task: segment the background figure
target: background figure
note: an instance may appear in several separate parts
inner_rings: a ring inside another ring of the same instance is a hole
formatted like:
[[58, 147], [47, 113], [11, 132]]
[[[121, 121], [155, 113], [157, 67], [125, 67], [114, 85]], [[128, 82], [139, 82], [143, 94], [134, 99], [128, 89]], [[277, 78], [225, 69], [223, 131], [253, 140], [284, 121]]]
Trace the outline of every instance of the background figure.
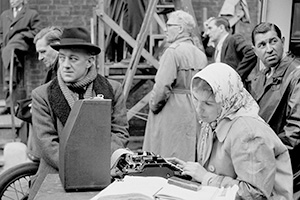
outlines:
[[[33, 46], [33, 39], [36, 34], [41, 30], [41, 23], [40, 18], [37, 11], [31, 9], [25, 4], [25, 0], [10, 0], [11, 9], [5, 11], [1, 14], [0, 21], [0, 39], [2, 58], [4, 70], [4, 80], [6, 84], [5, 88], [6, 94], [6, 106], [0, 113], [1, 114], [6, 114], [10, 113], [9, 107], [15, 103], [16, 93], [16, 89], [18, 85], [24, 77], [24, 52], [28, 51], [31, 46]], [[12, 97], [14, 102], [10, 102], [9, 89], [8, 85], [9, 83], [9, 66], [11, 57], [11, 53], [13, 49], [15, 49], [16, 59], [14, 66], [13, 89]]]
[[255, 66], [257, 62], [257, 58], [252, 48], [251, 44], [246, 41], [242, 35], [238, 34], [230, 34], [230, 27], [229, 23], [227, 19], [223, 17], [217, 17], [212, 19], [208, 23], [206, 33], [209, 37], [209, 40], [215, 44], [214, 59], [215, 62], [220, 62], [225, 63], [234, 68], [238, 73], [241, 77], [244, 84], [246, 80], [251, 71]]
[[[300, 151], [300, 71], [300, 61], [296, 59], [293, 55], [284, 53], [284, 39], [279, 28], [275, 24], [264, 22], [259, 24], [253, 29], [252, 36], [252, 40], [257, 57], [261, 60], [264, 65], [264, 69], [261, 70], [257, 67], [249, 77], [251, 83], [251, 87], [250, 91], [255, 100], [257, 101], [260, 107], [259, 115], [268, 123], [287, 147], [290, 153], [294, 176], [294, 192], [300, 193], [300, 161], [299, 157]], [[297, 200], [300, 194], [298, 194]]]
[[240, 77], [229, 65], [222, 63], [214, 63], [209, 65], [193, 77], [191, 85], [191, 89], [192, 97], [198, 118], [201, 124], [201, 129], [198, 141], [198, 162], [184, 162], [177, 159], [170, 159], [174, 164], [178, 164], [183, 170], [183, 174], [192, 176], [195, 181], [200, 182], [204, 185], [223, 187], [238, 185], [239, 189], [237, 193], [236, 199], [281, 199], [292, 200], [292, 190], [293, 178], [289, 154], [286, 147], [266, 122], [258, 115], [259, 107], [253, 98], [244, 87]]
[[58, 52], [50, 46], [52, 45], [61, 43], [60, 42], [60, 38], [62, 33], [62, 29], [59, 27], [54, 26], [50, 26], [43, 29], [35, 36], [34, 41], [37, 53], [38, 53], [38, 60], [42, 61], [44, 63], [47, 70], [46, 76], [44, 82], [45, 83], [49, 82], [51, 80], [56, 77], [57, 73], [58, 65]]
[[155, 83], [152, 90], [149, 105], [150, 108], [146, 127], [143, 148], [144, 151], [150, 151], [165, 157], [175, 156], [185, 160], [195, 160], [196, 156], [196, 135], [198, 128], [198, 124], [191, 100], [189, 91], [191, 78], [196, 73], [202, 69], [207, 65], [207, 59], [204, 53], [195, 46], [191, 37], [192, 31], [195, 26], [195, 22], [192, 16], [184, 11], [179, 10], [171, 13], [166, 25], [167, 27], [166, 33], [167, 41], [170, 44], [163, 54], [160, 60], [160, 65], [155, 78]]
[[203, 30], [201, 37], [203, 46], [205, 50], [205, 53], [208, 58], [210, 63], [214, 61], [215, 44], [215, 43], [212, 42], [209, 37], [207, 32], [208, 30], [208, 25], [210, 21], [214, 19], [214, 17], [210, 17], [210, 18], [206, 20], [203, 24], [204, 29], [203, 27], [204, 32]]
[[[55, 78], [57, 74], [58, 64], [58, 51], [57, 51], [50, 46], [50, 45], [59, 44], [62, 32], [62, 30], [58, 27], [54, 26], [50, 26], [43, 29], [35, 36], [34, 41], [37, 53], [38, 53], [38, 59], [44, 63], [47, 69], [47, 71], [44, 82], [42, 83], [46, 83], [50, 81]], [[27, 149], [29, 158], [34, 161], [38, 161], [40, 157], [40, 156], [32, 139], [32, 127], [30, 122], [29, 137], [27, 143]]]
[[33, 199], [40, 187], [45, 177], [50, 173], [58, 173], [59, 167], [59, 143], [62, 132], [75, 101], [82, 99], [89, 99], [95, 97], [99, 94], [103, 94], [106, 99], [112, 99], [111, 126], [111, 151], [113, 152], [119, 148], [126, 148], [128, 141], [128, 125], [125, 102], [121, 85], [118, 81], [109, 80], [97, 73], [95, 62], [95, 56], [101, 52], [99, 47], [91, 43], [90, 33], [86, 29], [79, 27], [73, 27], [71, 28], [65, 28], [62, 34], [60, 44], [51, 45], [55, 50], [59, 51], [59, 66], [56, 78], [49, 82], [37, 88], [32, 91], [32, 116], [34, 139], [38, 150], [41, 155], [39, 168], [36, 179], [33, 184], [30, 191], [29, 199]]

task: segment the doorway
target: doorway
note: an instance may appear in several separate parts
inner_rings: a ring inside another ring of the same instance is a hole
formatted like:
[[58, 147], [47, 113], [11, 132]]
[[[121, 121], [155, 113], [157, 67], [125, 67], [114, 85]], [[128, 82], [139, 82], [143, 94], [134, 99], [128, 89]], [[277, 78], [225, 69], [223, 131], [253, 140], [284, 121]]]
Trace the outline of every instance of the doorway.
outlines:
[[300, 0], [294, 0], [292, 10], [292, 24], [291, 29], [290, 46], [290, 51], [299, 58], [300, 58]]

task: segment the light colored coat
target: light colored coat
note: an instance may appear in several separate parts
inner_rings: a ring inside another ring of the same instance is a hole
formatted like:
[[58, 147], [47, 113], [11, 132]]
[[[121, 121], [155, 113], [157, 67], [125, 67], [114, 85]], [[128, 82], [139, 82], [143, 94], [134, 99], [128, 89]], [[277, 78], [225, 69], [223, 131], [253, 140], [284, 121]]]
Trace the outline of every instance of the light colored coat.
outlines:
[[287, 149], [271, 128], [263, 121], [257, 118], [248, 116], [244, 116], [233, 119], [224, 119], [220, 122], [215, 131], [217, 137], [213, 143], [212, 152], [208, 160], [204, 166], [209, 172], [205, 176], [203, 184], [220, 187], [230, 186], [237, 184], [239, 187], [237, 199], [263, 199], [266, 197], [269, 199], [286, 199], [291, 200], [293, 192], [293, 178], [289, 154]]
[[190, 82], [193, 76], [207, 65], [207, 59], [205, 54], [194, 45], [190, 38], [182, 38], [170, 45], [165, 51], [161, 58], [159, 68], [155, 78], [155, 84], [151, 93], [151, 98], [149, 103], [150, 109], [144, 139], [143, 150], [155, 153], [164, 157], [176, 157], [186, 161], [195, 161], [196, 155], [196, 134], [199, 126], [196, 117], [195, 111], [192, 104], [190, 96]]

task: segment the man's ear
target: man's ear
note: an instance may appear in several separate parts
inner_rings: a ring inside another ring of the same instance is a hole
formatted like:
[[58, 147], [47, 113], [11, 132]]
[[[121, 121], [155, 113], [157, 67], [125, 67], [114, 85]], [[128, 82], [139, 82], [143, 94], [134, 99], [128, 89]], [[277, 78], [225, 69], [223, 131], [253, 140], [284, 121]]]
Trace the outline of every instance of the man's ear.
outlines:
[[285, 38], [286, 37], [282, 37], [281, 40], [284, 46]]
[[255, 46], [252, 45], [253, 52], [254, 52], [257, 57], [256, 49]]
[[184, 28], [181, 24], [180, 28], [179, 33], [183, 33], [184, 32]]
[[95, 60], [95, 57], [94, 56], [90, 56], [87, 60], [88, 65], [87, 68], [90, 68], [93, 64]]

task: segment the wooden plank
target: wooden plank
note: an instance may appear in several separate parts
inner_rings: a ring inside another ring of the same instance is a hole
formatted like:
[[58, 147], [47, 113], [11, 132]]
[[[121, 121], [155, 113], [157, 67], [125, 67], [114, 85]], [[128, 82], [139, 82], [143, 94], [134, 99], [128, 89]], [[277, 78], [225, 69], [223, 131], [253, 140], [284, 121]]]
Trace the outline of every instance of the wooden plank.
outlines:
[[146, 95], [137, 103], [130, 109], [128, 110], [127, 115], [127, 119], [129, 120], [136, 115], [134, 114], [138, 112], [139, 112], [139, 111], [147, 105], [148, 105], [150, 98], [150, 92]]
[[139, 33], [137, 37], [137, 44], [133, 50], [132, 56], [129, 65], [129, 67], [126, 74], [126, 78], [124, 79], [123, 86], [123, 91], [125, 98], [126, 99], [127, 99], [131, 86], [133, 78], [135, 74], [137, 65], [139, 62], [142, 50], [143, 50], [147, 37], [149, 34], [149, 28], [153, 18], [153, 15], [156, 9], [156, 7], [158, 0], [151, 0], [153, 1], [149, 1], [146, 13]]
[[[135, 79], [144, 79], [142, 80], [146, 79], [148, 80], [156, 78], [155, 77], [155, 75], [136, 75], [132, 78]], [[115, 79], [124, 80], [125, 77], [126, 79], [126, 76], [124, 75], [109, 75], [105, 77], [108, 77], [106, 78]]]
[[[100, 18], [101, 19], [109, 26], [133, 48], [137, 45], [137, 42], [125, 31], [110, 18], [107, 14], [103, 13], [102, 13], [98, 10], [96, 11]], [[141, 53], [143, 57], [153, 65], [153, 67], [157, 68], [158, 70], [159, 64], [158, 60], [153, 57], [147, 50], [143, 48]]]
[[10, 66], [9, 83], [9, 92], [10, 104], [11, 120], [11, 130], [13, 135], [17, 134], [16, 133], [15, 120], [14, 106], [13, 91], [13, 81], [14, 69], [14, 57], [15, 53], [14, 49], [12, 49], [10, 61]]
[[[100, 47], [101, 51], [102, 52], [98, 55], [99, 65], [99, 73], [102, 75], [104, 75], [105, 57], [105, 40], [104, 35], [105, 25], [103, 21], [101, 20], [96, 20], [99, 21], [98, 32], [98, 46]], [[104, 13], [104, 9], [105, 3], [104, 5], [104, 0], [99, 0], [99, 8], [98, 10], [101, 16], [101, 13]]]

